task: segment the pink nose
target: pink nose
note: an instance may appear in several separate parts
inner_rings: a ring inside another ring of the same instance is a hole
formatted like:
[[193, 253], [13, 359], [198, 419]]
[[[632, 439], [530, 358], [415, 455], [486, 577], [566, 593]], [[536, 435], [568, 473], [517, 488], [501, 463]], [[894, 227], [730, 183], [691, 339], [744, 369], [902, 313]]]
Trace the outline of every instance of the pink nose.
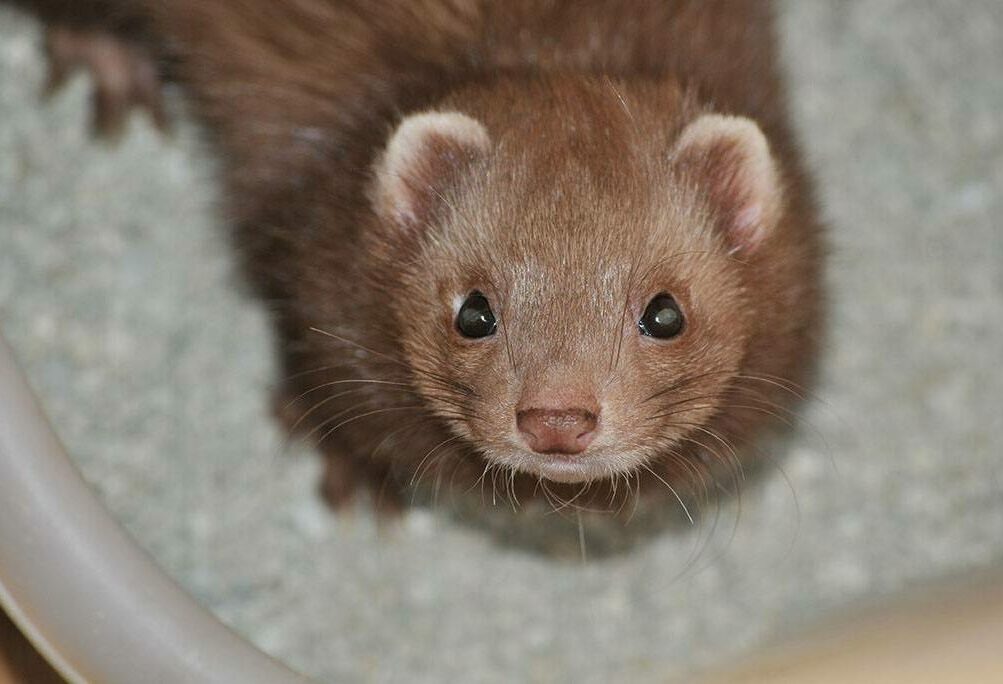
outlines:
[[546, 454], [556, 453], [573, 455], [583, 452], [594, 438], [597, 421], [597, 414], [581, 408], [563, 409], [545, 409], [533, 408], [517, 411], [517, 427], [530, 448], [537, 453]]

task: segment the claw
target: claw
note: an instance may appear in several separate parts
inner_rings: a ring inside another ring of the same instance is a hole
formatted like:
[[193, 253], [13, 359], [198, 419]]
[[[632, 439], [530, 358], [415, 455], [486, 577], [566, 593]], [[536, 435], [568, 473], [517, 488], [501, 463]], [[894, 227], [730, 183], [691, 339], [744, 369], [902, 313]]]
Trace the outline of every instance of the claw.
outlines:
[[43, 95], [49, 97], [61, 88], [71, 74], [81, 69], [90, 73], [93, 80], [92, 129], [96, 137], [114, 139], [120, 136], [130, 113], [134, 107], [145, 110], [159, 130], [166, 132], [170, 126], [164, 105], [160, 78], [153, 57], [138, 44], [118, 37], [110, 32], [92, 29], [77, 29], [64, 26], [53, 26], [48, 30], [45, 44], [49, 65], [48, 76]]

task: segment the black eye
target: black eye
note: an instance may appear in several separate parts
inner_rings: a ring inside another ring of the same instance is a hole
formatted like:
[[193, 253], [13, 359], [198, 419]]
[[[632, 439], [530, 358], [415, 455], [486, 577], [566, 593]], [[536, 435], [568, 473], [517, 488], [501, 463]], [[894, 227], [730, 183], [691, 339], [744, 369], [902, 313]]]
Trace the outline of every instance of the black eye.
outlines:
[[638, 327], [643, 335], [661, 339], [668, 339], [678, 335], [683, 331], [684, 321], [683, 315], [678, 305], [672, 296], [662, 292], [650, 301], [638, 323]]
[[469, 294], [459, 309], [456, 320], [456, 327], [463, 336], [470, 338], [483, 338], [494, 334], [498, 324], [487, 299], [482, 293], [476, 291]]

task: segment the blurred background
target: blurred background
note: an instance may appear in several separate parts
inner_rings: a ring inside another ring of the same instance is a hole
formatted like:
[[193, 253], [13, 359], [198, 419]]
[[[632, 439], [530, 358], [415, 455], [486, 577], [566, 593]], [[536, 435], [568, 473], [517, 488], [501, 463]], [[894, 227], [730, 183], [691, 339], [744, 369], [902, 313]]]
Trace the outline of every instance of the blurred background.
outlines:
[[831, 227], [831, 330], [820, 381], [794, 435], [772, 446], [776, 466], [690, 525], [673, 525], [616, 553], [580, 560], [576, 526], [554, 526], [544, 542], [518, 542], [520, 522], [503, 509], [478, 528], [440, 510], [414, 509], [398, 524], [378, 527], [366, 507], [335, 517], [314, 494], [320, 464], [308, 449], [287, 446], [269, 416], [268, 389], [273, 377], [269, 332], [261, 308], [243, 294], [214, 203], [213, 169], [193, 126], [185, 121], [166, 139], [137, 114], [119, 145], [96, 144], [88, 138], [89, 84], [80, 76], [49, 102], [40, 102], [44, 73], [38, 25], [21, 13], [0, 6], [0, 323], [76, 461], [106, 504], [164, 568], [221, 618], [266, 651], [323, 680], [656, 681], [749, 652], [765, 642], [851, 606], [871, 602], [938, 579], [1003, 563], [1003, 186], [1003, 6], [996, 0], [789, 0], [778, 4], [794, 112]]

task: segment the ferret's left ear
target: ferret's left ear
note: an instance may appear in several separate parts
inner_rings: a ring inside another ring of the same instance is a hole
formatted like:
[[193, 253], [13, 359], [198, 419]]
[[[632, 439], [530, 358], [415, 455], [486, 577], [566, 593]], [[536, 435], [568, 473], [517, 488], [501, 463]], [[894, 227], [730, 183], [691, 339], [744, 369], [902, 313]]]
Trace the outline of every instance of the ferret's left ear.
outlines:
[[780, 218], [783, 204], [783, 196], [779, 173], [765, 136], [757, 124], [748, 118], [708, 114], [700, 117], [685, 127], [674, 148], [673, 157], [677, 168], [685, 178], [695, 182], [707, 194], [733, 252], [753, 252], [768, 239]]
[[375, 210], [379, 215], [403, 228], [415, 229], [428, 221], [441, 204], [450, 184], [455, 182], [477, 158], [487, 152], [491, 144], [487, 131], [481, 123], [466, 115], [456, 112], [426, 112], [406, 117], [392, 135], [386, 148], [375, 167], [375, 183], [372, 195]]

